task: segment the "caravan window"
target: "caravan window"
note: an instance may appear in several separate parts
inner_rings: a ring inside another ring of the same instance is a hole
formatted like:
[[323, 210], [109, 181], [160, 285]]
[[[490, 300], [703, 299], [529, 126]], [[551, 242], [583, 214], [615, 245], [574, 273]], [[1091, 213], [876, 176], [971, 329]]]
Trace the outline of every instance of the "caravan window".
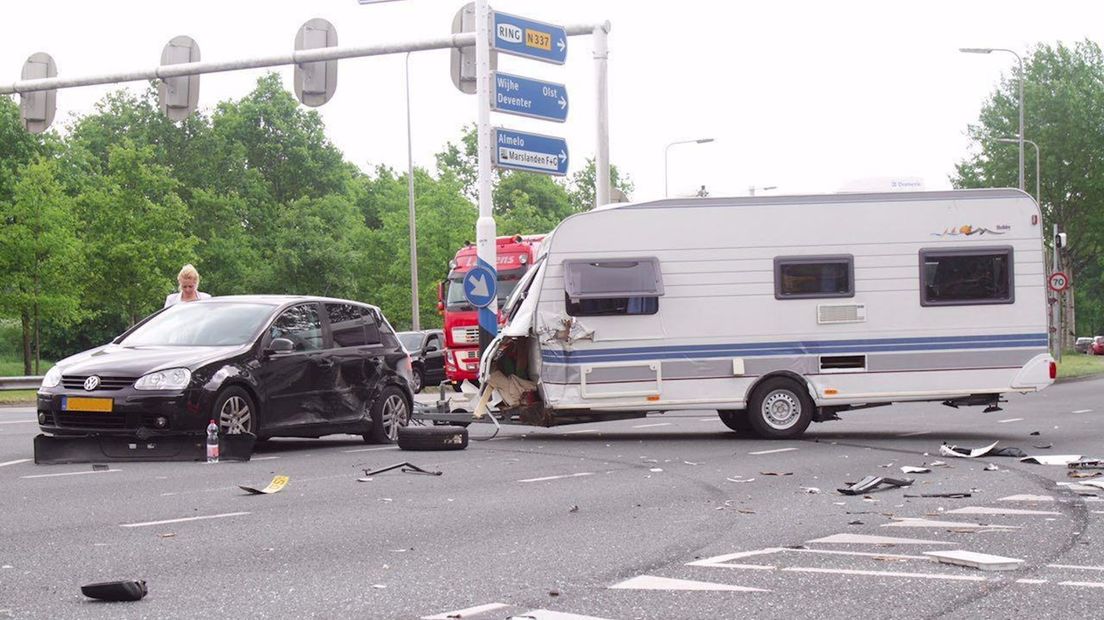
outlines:
[[774, 259], [775, 295], [777, 299], [849, 297], [854, 297], [853, 256], [849, 255], [779, 257]]
[[1013, 285], [1013, 249], [1007, 246], [996, 248], [976, 248], [952, 250], [920, 250], [921, 285], [921, 306], [946, 305], [1004, 304], [1014, 302]]
[[664, 292], [658, 258], [653, 257], [624, 259], [564, 260], [564, 277], [565, 299], [568, 314], [574, 316], [632, 315], [654, 314], [658, 312], [658, 299]]

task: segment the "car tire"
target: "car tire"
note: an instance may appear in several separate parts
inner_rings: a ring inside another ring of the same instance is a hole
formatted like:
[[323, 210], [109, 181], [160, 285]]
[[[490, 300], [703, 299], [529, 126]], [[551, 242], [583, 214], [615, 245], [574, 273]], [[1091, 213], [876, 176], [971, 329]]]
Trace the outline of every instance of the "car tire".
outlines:
[[440, 451], [463, 450], [468, 446], [468, 432], [466, 428], [451, 426], [405, 426], [399, 427], [397, 440], [399, 449], [413, 451]]
[[402, 390], [394, 386], [385, 386], [370, 407], [371, 418], [369, 432], [363, 437], [367, 443], [387, 444], [395, 442], [398, 437], [398, 430], [407, 425], [410, 419], [411, 406]]
[[747, 421], [757, 436], [767, 439], [792, 439], [800, 436], [812, 421], [815, 405], [804, 386], [792, 379], [784, 377], [775, 377], [762, 382], [752, 393], [748, 408]]
[[412, 391], [416, 394], [421, 392], [424, 387], [424, 371], [422, 367], [418, 365], [414, 365], [412, 369]]
[[229, 386], [218, 393], [212, 408], [211, 418], [217, 420], [221, 434], [230, 434], [251, 433], [257, 436], [259, 431], [258, 409], [249, 393], [243, 388], [236, 386]]
[[755, 433], [754, 429], [750, 423], [748, 413], [746, 409], [736, 409], [732, 410], [718, 410], [718, 415], [721, 421], [731, 430], [741, 435], [751, 435]]

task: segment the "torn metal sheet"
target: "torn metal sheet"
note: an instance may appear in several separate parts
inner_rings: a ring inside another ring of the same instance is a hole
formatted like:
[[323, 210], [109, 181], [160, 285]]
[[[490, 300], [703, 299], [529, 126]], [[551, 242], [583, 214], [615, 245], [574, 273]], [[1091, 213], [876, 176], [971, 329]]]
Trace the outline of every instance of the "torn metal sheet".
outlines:
[[277, 475], [272, 480], [267, 486], [261, 489], [254, 488], [242, 485], [238, 487], [252, 494], [271, 494], [279, 492], [285, 487], [289, 480], [289, 476]]
[[877, 490], [883, 487], [900, 487], [911, 486], [915, 480], [909, 479], [899, 479], [875, 476], [867, 476], [857, 482], [853, 483], [846, 487], [837, 489], [838, 492], [847, 495], [858, 495]]
[[577, 318], [566, 314], [543, 312], [539, 314], [537, 334], [541, 343], [546, 344], [562, 343], [568, 345], [580, 340], [594, 340], [595, 334], [594, 330], [582, 325]]
[[907, 498], [969, 498], [973, 495], [969, 492], [938, 492], [936, 493], [908, 494], [903, 495]]
[[1069, 463], [1068, 467], [1072, 469], [1104, 469], [1104, 460], [1094, 459], [1086, 459]]
[[909, 474], [924, 473], [929, 473], [933, 470], [927, 467], [915, 466], [903, 466], [900, 468], [903, 473]]
[[961, 550], [941, 550], [925, 552], [923, 554], [933, 558], [942, 563], [973, 568], [985, 571], [997, 571], [1016, 570], [1024, 564], [1024, 560]]
[[1021, 462], [1034, 463], [1044, 465], [1067, 465], [1070, 463], [1078, 461], [1082, 458], [1082, 455], [1036, 455], [1034, 456], [1028, 456], [1020, 459]]
[[979, 448], [960, 448], [954, 445], [949, 446], [946, 444], [941, 445], [939, 450], [941, 455], [945, 456], [961, 458], [976, 458], [987, 454], [997, 446], [998, 441], [994, 441], [992, 444]]

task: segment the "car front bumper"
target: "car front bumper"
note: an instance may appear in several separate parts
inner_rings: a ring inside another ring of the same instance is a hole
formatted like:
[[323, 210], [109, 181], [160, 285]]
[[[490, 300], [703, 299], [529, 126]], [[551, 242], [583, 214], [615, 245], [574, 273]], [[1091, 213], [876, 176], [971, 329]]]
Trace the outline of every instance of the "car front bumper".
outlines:
[[[130, 388], [103, 393], [97, 392], [91, 393], [55, 388], [38, 391], [37, 397], [37, 412], [40, 429], [46, 433], [57, 435], [80, 435], [93, 433], [115, 435], [134, 435], [149, 432], [180, 432], [187, 433], [202, 432], [209, 422], [211, 398], [202, 390], [192, 389], [172, 391], [141, 391]], [[93, 406], [110, 411], [88, 411], [90, 400], [80, 401], [75, 399], [94, 399]]]

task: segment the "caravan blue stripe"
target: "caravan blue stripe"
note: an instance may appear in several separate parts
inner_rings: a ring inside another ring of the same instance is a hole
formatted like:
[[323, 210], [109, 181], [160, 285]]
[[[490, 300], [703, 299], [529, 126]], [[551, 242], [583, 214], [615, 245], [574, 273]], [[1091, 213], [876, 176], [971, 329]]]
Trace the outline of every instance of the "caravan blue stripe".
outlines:
[[551, 363], [576, 363], [662, 359], [706, 358], [741, 356], [749, 357], [762, 356], [863, 353], [914, 351], [936, 351], [941, 350], [1046, 347], [1049, 342], [1045, 333], [991, 336], [962, 336], [825, 341], [790, 341], [786, 342], [672, 346], [570, 351], [542, 350], [542, 360]]

